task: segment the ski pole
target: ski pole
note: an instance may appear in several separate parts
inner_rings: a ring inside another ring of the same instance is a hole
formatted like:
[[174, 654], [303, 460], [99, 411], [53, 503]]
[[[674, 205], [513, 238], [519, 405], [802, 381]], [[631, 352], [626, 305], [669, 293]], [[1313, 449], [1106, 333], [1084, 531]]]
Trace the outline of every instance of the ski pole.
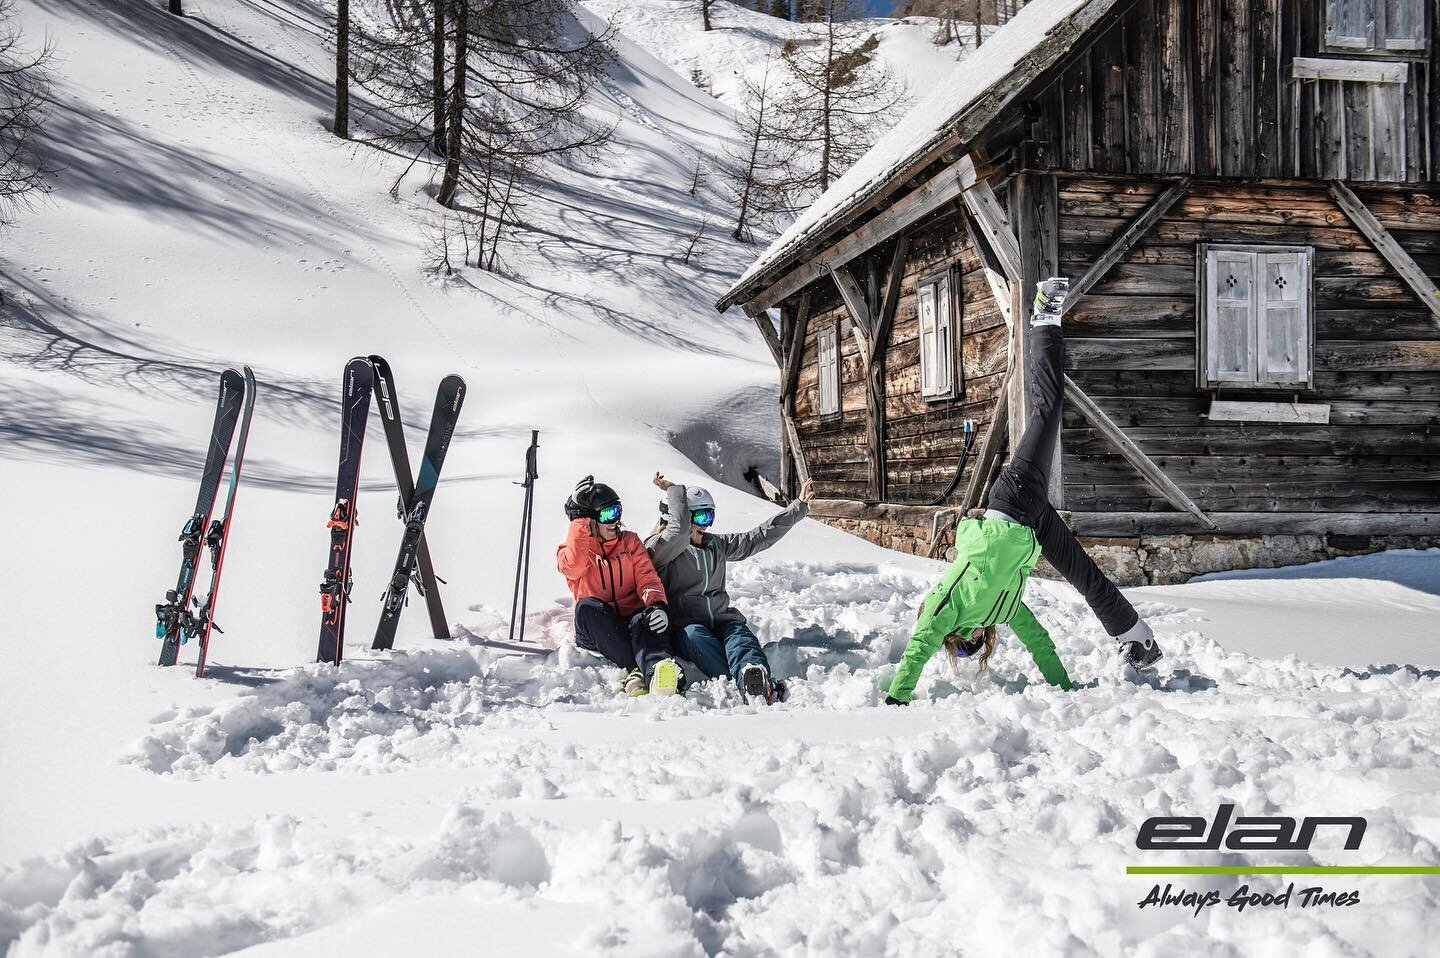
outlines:
[[510, 641], [516, 641], [516, 623], [519, 623], [519, 641], [523, 642], [524, 636], [526, 608], [528, 604], [528, 586], [534, 493], [534, 482], [538, 477], [537, 459], [538, 443], [538, 430], [532, 430], [531, 441], [526, 453], [526, 468], [524, 480], [520, 483], [525, 490], [519, 546], [517, 556], [517, 567], [515, 589], [512, 598], [512, 612], [510, 624]]

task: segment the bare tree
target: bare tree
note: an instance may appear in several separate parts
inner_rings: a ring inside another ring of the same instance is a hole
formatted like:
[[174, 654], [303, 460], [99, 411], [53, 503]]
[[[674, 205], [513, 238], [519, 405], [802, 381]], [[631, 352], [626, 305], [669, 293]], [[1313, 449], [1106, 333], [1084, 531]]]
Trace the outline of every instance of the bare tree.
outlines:
[[45, 68], [53, 49], [47, 44], [37, 51], [27, 51], [21, 45], [21, 35], [13, 10], [13, 0], [0, 0], [0, 226], [10, 226], [20, 209], [25, 208], [33, 196], [47, 187], [50, 172], [35, 152], [35, 146], [41, 132], [48, 96], [48, 84]]
[[349, 0], [337, 0], [336, 27], [336, 59], [334, 135], [343, 139], [349, 139], [349, 45], [350, 29]]
[[591, 120], [584, 107], [610, 60], [610, 28], [593, 33], [580, 26], [569, 0], [444, 0], [443, 7], [403, 9], [385, 32], [363, 38], [368, 67], [355, 76], [387, 109], [379, 120], [378, 139], [416, 149], [417, 157], [431, 147], [439, 154], [442, 171], [436, 201], [469, 220], [446, 234], [465, 238], [466, 262], [493, 270], [504, 238], [520, 225], [520, 213], [534, 175], [544, 160], [567, 157], [597, 158], [612, 130]]
[[824, 5], [817, 22], [800, 41], [788, 41], [782, 49], [782, 59], [786, 67], [785, 96], [776, 104], [779, 121], [775, 141], [789, 145], [804, 164], [793, 169], [791, 191], [810, 194], [824, 189], [867, 150], [880, 131], [884, 117], [897, 115], [906, 93], [885, 62], [876, 56], [879, 38], [852, 19], [858, 11], [856, 0], [815, 0]]
[[182, 4], [182, 0], [168, 0], [168, 12], [174, 15], [179, 16], [183, 15]]
[[707, 32], [713, 30], [711, 15], [711, 11], [715, 0], [699, 0], [702, 17], [703, 30]]
[[790, 0], [771, 0], [768, 11], [771, 16], [781, 19], [790, 20], [792, 16], [790, 4]]
[[773, 216], [791, 210], [785, 195], [790, 182], [791, 150], [788, 143], [777, 136], [775, 77], [769, 62], [758, 81], [747, 77], [742, 79], [741, 103], [736, 115], [737, 141], [730, 155], [732, 176], [738, 205], [736, 222], [731, 234], [735, 239], [748, 242], [752, 237], [756, 220], [763, 220], [765, 228], [773, 227]]

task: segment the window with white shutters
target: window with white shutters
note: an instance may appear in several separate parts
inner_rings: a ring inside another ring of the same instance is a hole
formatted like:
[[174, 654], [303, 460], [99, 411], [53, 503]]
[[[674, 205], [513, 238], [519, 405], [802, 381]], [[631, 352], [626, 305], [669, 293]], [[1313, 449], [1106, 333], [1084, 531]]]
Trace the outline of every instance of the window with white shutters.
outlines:
[[1200, 261], [1203, 265], [1199, 366], [1202, 386], [1234, 386], [1285, 387], [1309, 385], [1312, 379], [1313, 323], [1311, 300], [1313, 251], [1307, 247], [1237, 247], [1202, 244]]
[[955, 332], [954, 309], [950, 274], [946, 272], [920, 281], [917, 287], [917, 315], [919, 331], [922, 396], [928, 398], [950, 398], [956, 394]]
[[837, 415], [840, 411], [840, 379], [838, 337], [836, 327], [832, 326], [821, 331], [817, 337], [819, 381], [819, 410], [821, 415]]
[[1350, 50], [1421, 52], [1426, 48], [1424, 0], [1326, 0], [1325, 38], [1327, 47]]

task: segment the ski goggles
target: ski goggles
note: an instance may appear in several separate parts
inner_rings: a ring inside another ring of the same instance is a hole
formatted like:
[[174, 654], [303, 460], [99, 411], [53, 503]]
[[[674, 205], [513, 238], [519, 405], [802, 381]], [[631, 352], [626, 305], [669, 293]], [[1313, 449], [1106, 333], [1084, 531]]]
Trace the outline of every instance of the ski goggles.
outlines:
[[620, 502], [615, 502], [601, 508], [597, 514], [597, 521], [601, 524], [611, 524], [619, 521], [622, 514], [622, 506]]
[[703, 528], [711, 526], [715, 519], [715, 510], [711, 508], [691, 510], [691, 519], [694, 524]]

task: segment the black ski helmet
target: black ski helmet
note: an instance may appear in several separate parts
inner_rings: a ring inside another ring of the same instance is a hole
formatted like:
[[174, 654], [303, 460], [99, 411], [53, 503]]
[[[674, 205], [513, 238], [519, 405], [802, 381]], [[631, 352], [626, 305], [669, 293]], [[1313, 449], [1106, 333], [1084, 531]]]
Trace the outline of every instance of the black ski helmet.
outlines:
[[606, 484], [597, 482], [590, 493], [588, 505], [593, 512], [597, 513], [606, 506], [620, 502], [620, 498], [613, 488]]

